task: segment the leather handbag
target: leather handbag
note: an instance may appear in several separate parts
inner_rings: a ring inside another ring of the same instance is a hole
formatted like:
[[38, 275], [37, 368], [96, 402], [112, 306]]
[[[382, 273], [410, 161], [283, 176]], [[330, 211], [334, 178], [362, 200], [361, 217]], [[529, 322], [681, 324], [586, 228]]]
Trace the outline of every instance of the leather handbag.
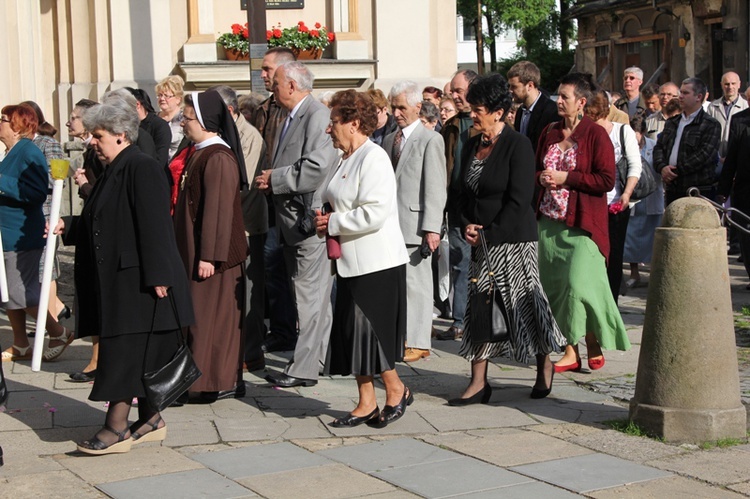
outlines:
[[[655, 175], [655, 170], [649, 164], [644, 164], [642, 170], [641, 175], [635, 187], [631, 196], [631, 200], [639, 200], [645, 198], [656, 190], [657, 185]], [[628, 165], [627, 158], [624, 152], [625, 151], [624, 130], [625, 125], [620, 127], [620, 143], [623, 153], [617, 164], [618, 179], [623, 190], [627, 182]]]
[[[173, 358], [162, 368], [149, 372], [145, 372], [145, 354], [144, 358], [144, 373], [142, 378], [148, 402], [153, 410], [160, 412], [171, 405], [178, 397], [187, 391], [190, 387], [202, 374], [195, 363], [189, 348], [183, 336], [182, 329], [172, 293], [169, 293], [169, 299], [179, 328], [176, 332], [179, 347]], [[146, 352], [153, 332], [154, 321], [152, 319], [152, 325], [147, 342]], [[154, 309], [154, 320], [156, 315], [156, 307], [161, 300], [157, 300]]]
[[[490, 267], [489, 255], [484, 231], [480, 228], [479, 235], [481, 256], [483, 256], [489, 280], [489, 288], [484, 291], [478, 289], [479, 276], [473, 277], [470, 282], [470, 336], [473, 345], [506, 341], [510, 339], [510, 333], [508, 325], [507, 315], [500, 292], [499, 285], [494, 273]], [[485, 271], [481, 268], [481, 262], [479, 262], [480, 273]]]

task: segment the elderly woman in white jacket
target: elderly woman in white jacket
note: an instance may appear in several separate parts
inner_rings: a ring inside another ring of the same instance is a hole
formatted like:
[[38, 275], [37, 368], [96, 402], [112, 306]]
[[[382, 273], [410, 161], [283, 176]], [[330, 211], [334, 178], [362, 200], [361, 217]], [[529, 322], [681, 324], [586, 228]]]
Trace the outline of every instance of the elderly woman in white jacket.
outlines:
[[618, 171], [621, 167], [622, 161], [627, 163], [626, 181], [623, 185], [619, 173], [616, 178], [615, 188], [607, 194], [609, 209], [609, 230], [610, 250], [607, 266], [608, 281], [616, 304], [618, 300], [622, 281], [623, 254], [627, 229], [630, 216], [630, 208], [635, 205], [630, 199], [642, 172], [642, 167], [639, 146], [635, 133], [629, 125], [611, 122], [608, 118], [609, 108], [609, 101], [606, 94], [603, 90], [598, 90], [584, 108], [584, 113], [606, 130], [613, 144]]
[[[332, 173], [323, 197], [329, 209], [316, 215], [316, 227], [319, 236], [332, 238], [340, 243], [340, 258], [336, 259], [337, 283], [336, 304], [327, 367], [329, 374], [356, 375], [360, 402], [350, 413], [330, 423], [335, 427], [353, 427], [363, 423], [376, 427], [382, 427], [399, 419], [413, 400], [413, 396], [397, 375], [394, 364], [403, 358], [406, 321], [406, 298], [405, 265], [408, 259], [398, 220], [395, 177], [391, 163], [385, 151], [367, 138], [377, 128], [377, 107], [368, 95], [351, 90], [335, 93], [331, 101], [331, 120], [327, 129], [335, 147], [343, 151], [341, 162]], [[379, 410], [373, 382], [376, 373], [381, 375], [386, 391], [385, 407]]]

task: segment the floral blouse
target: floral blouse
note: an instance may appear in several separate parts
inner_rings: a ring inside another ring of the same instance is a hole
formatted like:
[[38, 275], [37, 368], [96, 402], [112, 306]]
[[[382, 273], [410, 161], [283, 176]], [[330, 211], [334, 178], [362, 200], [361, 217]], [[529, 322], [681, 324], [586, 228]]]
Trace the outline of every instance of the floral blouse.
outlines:
[[[566, 217], [568, 208], [569, 194], [569, 189], [564, 188], [556, 190], [545, 190], [540, 207], [541, 213], [551, 219], [563, 221]], [[576, 167], [576, 158], [577, 144], [563, 152], [556, 142], [550, 146], [543, 161], [545, 168], [550, 168], [557, 171], [573, 171]]]

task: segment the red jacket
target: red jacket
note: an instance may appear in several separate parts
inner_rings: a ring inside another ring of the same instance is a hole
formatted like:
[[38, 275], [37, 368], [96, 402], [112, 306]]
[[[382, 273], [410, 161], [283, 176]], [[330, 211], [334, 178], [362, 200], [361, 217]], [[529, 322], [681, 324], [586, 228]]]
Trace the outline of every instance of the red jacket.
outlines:
[[[609, 254], [608, 211], [606, 194], [614, 188], [616, 175], [613, 145], [606, 131], [587, 117], [583, 117], [571, 135], [571, 140], [577, 144], [576, 169], [568, 173], [566, 185], [570, 190], [566, 220], [566, 226], [579, 228], [588, 232], [606, 260]], [[539, 186], [539, 175], [544, 168], [543, 160], [550, 145], [564, 141], [562, 130], [563, 122], [556, 122], [549, 125], [543, 132], [536, 153], [536, 181]], [[544, 190], [540, 189], [537, 201], [537, 218], [540, 214], [539, 209]]]

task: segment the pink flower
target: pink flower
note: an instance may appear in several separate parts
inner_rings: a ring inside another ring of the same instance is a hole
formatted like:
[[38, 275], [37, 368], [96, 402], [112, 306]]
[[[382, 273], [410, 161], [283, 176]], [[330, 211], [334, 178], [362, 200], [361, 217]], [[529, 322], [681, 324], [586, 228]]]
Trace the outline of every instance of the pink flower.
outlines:
[[623, 210], [622, 203], [618, 201], [609, 205], [609, 213], [615, 215], [619, 213]]

